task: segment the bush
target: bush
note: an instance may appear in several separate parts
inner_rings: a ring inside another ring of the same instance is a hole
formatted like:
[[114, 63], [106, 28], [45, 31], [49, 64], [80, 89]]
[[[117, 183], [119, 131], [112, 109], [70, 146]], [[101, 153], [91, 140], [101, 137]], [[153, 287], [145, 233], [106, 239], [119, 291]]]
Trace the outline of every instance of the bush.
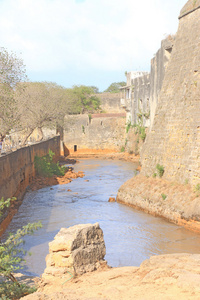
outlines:
[[40, 222], [37, 223], [29, 224], [17, 230], [16, 234], [10, 234], [8, 238], [7, 238], [5, 242], [0, 242], [0, 274], [3, 278], [0, 283], [0, 295], [2, 300], [14, 299], [18, 299], [30, 293], [33, 293], [36, 289], [28, 286], [24, 284], [20, 284], [14, 276], [14, 272], [22, 268], [25, 261], [22, 257], [22, 254], [24, 254], [27, 252], [22, 248], [20, 247], [24, 242], [22, 238], [25, 235], [33, 233], [34, 231], [42, 226]]
[[40, 157], [36, 155], [34, 160], [34, 164], [36, 172], [36, 173], [38, 176], [47, 177], [51, 177], [54, 175], [60, 176], [64, 176], [66, 169], [63, 165], [62, 168], [57, 161], [57, 163], [53, 162], [53, 156], [55, 155], [50, 149], [49, 152], [46, 156]]

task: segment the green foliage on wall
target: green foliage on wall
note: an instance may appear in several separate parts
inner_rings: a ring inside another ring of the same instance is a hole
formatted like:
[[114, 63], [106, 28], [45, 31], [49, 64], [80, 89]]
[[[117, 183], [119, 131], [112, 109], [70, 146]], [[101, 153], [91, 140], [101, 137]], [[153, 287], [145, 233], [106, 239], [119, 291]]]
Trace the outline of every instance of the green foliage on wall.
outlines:
[[162, 177], [164, 173], [164, 167], [162, 165], [158, 164], [156, 166], [157, 172], [159, 177]]
[[40, 157], [36, 155], [34, 159], [34, 164], [36, 172], [36, 173], [38, 176], [47, 177], [51, 177], [54, 175], [60, 176], [64, 176], [66, 169], [64, 166], [59, 166], [59, 165], [58, 161], [57, 163], [53, 162], [53, 156], [55, 155], [50, 149], [49, 152], [46, 156]]

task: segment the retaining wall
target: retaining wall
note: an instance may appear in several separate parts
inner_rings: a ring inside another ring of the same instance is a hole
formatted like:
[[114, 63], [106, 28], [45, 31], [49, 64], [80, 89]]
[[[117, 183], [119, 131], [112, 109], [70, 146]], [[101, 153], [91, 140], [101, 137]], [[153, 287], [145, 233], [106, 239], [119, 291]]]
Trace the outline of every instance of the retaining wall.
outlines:
[[60, 135], [50, 139], [36, 144], [19, 149], [6, 155], [0, 157], [0, 198], [3, 197], [6, 199], [15, 196], [18, 198], [20, 198], [24, 195], [26, 188], [30, 183], [35, 175], [34, 164], [34, 159], [35, 155], [42, 156], [47, 154], [50, 148], [54, 152], [56, 157], [59, 157], [60, 153]]

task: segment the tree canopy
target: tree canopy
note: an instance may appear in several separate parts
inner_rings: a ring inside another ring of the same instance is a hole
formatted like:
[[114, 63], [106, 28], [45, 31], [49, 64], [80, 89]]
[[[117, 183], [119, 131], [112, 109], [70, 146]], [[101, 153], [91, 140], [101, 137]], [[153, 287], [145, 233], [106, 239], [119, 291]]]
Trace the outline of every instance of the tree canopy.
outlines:
[[111, 84], [104, 92], [117, 93], [120, 91], [120, 87], [122, 87], [126, 85], [126, 82], [115, 82]]
[[71, 108], [71, 114], [90, 113], [92, 113], [96, 111], [101, 108], [100, 107], [101, 102], [99, 98], [99, 97], [96, 96], [95, 93], [97, 90], [97, 88], [89, 86], [82, 85], [78, 86], [79, 85], [74, 85], [71, 91], [73, 96], [72, 95], [72, 100], [70, 110]]

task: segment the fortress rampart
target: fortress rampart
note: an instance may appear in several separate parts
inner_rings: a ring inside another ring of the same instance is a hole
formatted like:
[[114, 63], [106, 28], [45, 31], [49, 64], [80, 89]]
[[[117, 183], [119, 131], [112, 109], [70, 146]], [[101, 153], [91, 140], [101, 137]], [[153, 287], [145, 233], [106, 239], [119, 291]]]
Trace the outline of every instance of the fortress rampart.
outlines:
[[141, 154], [142, 174], [148, 176], [152, 176], [158, 163], [164, 166], [164, 178], [169, 180], [176, 181], [181, 183], [188, 182], [194, 185], [200, 182], [200, 0], [192, 1], [187, 2], [181, 11], [180, 17], [179, 26], [170, 60], [165, 75], [155, 112], [155, 116], [151, 131], [148, 135]]

